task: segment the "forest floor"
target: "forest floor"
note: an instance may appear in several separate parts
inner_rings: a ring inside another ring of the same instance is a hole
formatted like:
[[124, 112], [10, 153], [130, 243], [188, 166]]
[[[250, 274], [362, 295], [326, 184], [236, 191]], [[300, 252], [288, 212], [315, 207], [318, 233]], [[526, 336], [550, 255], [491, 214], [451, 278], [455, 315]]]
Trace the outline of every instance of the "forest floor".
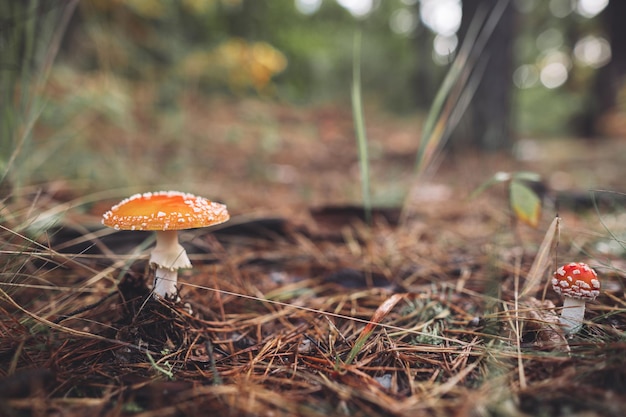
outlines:
[[[228, 204], [232, 220], [218, 228], [187, 231], [180, 236], [195, 267], [180, 272], [180, 303], [155, 299], [148, 294], [153, 275], [147, 265], [151, 234], [139, 232], [115, 232], [99, 225], [101, 214], [124, 196], [120, 188], [109, 194], [99, 191], [91, 195], [76, 182], [61, 179], [13, 191], [2, 203], [0, 313], [0, 416], [329, 416], [453, 416], [622, 416], [626, 406], [626, 306], [624, 295], [624, 205], [626, 142], [616, 140], [522, 139], [516, 158], [493, 154], [443, 154], [440, 162], [416, 183], [412, 177], [421, 121], [368, 109], [366, 120], [370, 145], [372, 192], [375, 207], [370, 225], [363, 216], [358, 158], [349, 107], [296, 108], [261, 101], [189, 98], [180, 104], [185, 117], [182, 130], [156, 136], [155, 120], [138, 113], [132, 142], [120, 128], [94, 117], [84, 145], [94, 162], [121, 149], [131, 166], [111, 170], [114, 177], [129, 171], [137, 181], [127, 190], [140, 191], [139, 183], [190, 191]], [[579, 334], [565, 338], [554, 321], [562, 302], [548, 286], [550, 273], [559, 263], [583, 261], [595, 267], [604, 282], [601, 297], [587, 305], [586, 322]], [[497, 172], [537, 171], [545, 181], [537, 190], [546, 199], [538, 228], [514, 220], [504, 183], [470, 200], [469, 195]], [[539, 280], [527, 288], [529, 271], [538, 254], [548, 254]], [[33, 234], [29, 224], [62, 212], [46, 233]], [[558, 208], [561, 222], [557, 233], [551, 228]], [[146, 154], [160, 165], [145, 169]], [[192, 147], [181, 150], [179, 138]]]

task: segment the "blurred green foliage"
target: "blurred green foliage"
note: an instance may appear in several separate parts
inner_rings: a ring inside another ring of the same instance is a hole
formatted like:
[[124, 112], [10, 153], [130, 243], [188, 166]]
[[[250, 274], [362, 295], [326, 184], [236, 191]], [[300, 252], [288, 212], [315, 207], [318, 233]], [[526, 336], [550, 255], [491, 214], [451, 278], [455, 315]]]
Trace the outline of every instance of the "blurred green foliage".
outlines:
[[[513, 46], [516, 67], [526, 66], [532, 73], [529, 78], [534, 80], [526, 85], [511, 85], [515, 89], [514, 102], [514, 118], [516, 131], [521, 135], [556, 136], [579, 135], [580, 126], [575, 123], [588, 109], [585, 105], [586, 101], [592, 100], [593, 84], [598, 70], [578, 62], [574, 56], [574, 49], [577, 41], [588, 35], [604, 36], [605, 32], [600, 17], [588, 18], [574, 11], [576, 5], [581, 2], [569, 1], [534, 1], [520, 2], [519, 13], [515, 44]], [[541, 70], [551, 62], [560, 62], [567, 68], [567, 78], [563, 84], [556, 88], [547, 88], [540, 82]], [[565, 9], [560, 17], [554, 15], [558, 8]]]
[[[164, 150], [172, 144], [189, 116], [181, 109], [181, 96], [189, 93], [208, 96], [232, 95], [240, 97], [249, 95], [299, 104], [334, 102], [349, 107], [353, 62], [353, 36], [356, 31], [362, 32], [361, 79], [363, 102], [376, 101], [381, 107], [413, 115], [427, 112], [449, 66], [432, 61], [434, 33], [420, 21], [419, 2], [404, 0], [375, 1], [372, 12], [359, 19], [333, 0], [322, 0], [319, 10], [307, 15], [298, 11], [293, 0], [81, 0], [70, 21], [57, 58], [50, 44], [59, 31], [59, 20], [72, 0], [54, 2], [1, 0], [6, 23], [2, 31], [2, 135], [0, 139], [0, 166], [4, 175], [13, 155], [19, 170], [11, 175], [26, 182], [56, 177], [49, 163], [55, 155], [57, 166], [67, 178], [97, 179], [103, 169], [110, 171], [109, 186], [126, 185], [126, 169], [120, 161], [132, 159], [151, 177], [149, 161], [163, 157], [158, 150], [139, 150], [137, 142], [158, 141]], [[572, 117], [584, 111], [595, 71], [572, 62], [570, 79], [560, 88], [547, 89], [537, 83], [516, 89], [514, 117], [518, 133], [535, 135], [561, 135], [571, 133]], [[539, 71], [550, 50], [572, 57], [572, 44], [585, 33], [602, 33], [598, 20], [573, 15], [558, 19], [551, 15], [547, 2], [535, 2], [533, 11], [521, 14], [515, 49], [516, 63]], [[399, 12], [415, 21], [414, 30], [396, 34], [389, 24]], [[561, 32], [564, 42], [547, 51], [537, 39], [553, 28]], [[109, 126], [121, 128], [124, 133], [108, 132], [117, 141], [93, 145], [94, 128], [104, 130]], [[182, 153], [178, 159], [171, 158], [174, 170], [184, 166]], [[56, 58], [49, 77], [46, 70]], [[100, 151], [100, 159], [87, 157]], [[29, 141], [35, 126], [34, 142]]]
[[312, 102], [337, 98], [339, 92], [345, 93], [346, 101], [349, 96], [352, 64], [352, 37], [357, 26], [364, 32], [363, 83], [394, 108], [406, 107], [412, 100], [409, 84], [417, 62], [413, 52], [414, 40], [409, 37], [393, 34], [389, 28], [389, 16], [397, 7], [407, 8], [398, 0], [381, 2], [379, 8], [364, 20], [357, 20], [334, 1], [326, 1], [314, 15], [305, 15], [298, 12], [292, 1], [199, 0], [175, 2], [154, 0], [86, 0], [81, 3], [80, 12], [66, 42], [64, 60], [78, 70], [106, 70], [129, 78], [160, 83], [165, 101], [180, 88], [197, 88], [205, 92], [225, 92], [239, 94], [250, 92], [297, 102]]
[[14, 168], [21, 165], [21, 156], [32, 152], [32, 135], [34, 127], [44, 109], [45, 104], [41, 99], [41, 94], [44, 89], [60, 44], [64, 29], [78, 1], [70, 0], [57, 4], [35, 1], [0, 1], [0, 68], [0, 198], [4, 197], [11, 186], [20, 184], [24, 180], [22, 170]]
[[[259, 1], [253, 0], [186, 0], [174, 2], [163, 0], [83, 0], [67, 40], [63, 58], [72, 67], [79, 71], [106, 71], [129, 79], [157, 83], [160, 89], [158, 105], [168, 107], [181, 89], [195, 88], [205, 93], [256, 94], [297, 103], [308, 103], [341, 99], [348, 105], [352, 63], [352, 36], [357, 29], [363, 32], [362, 79], [365, 99], [373, 97], [387, 108], [398, 111], [427, 110], [447, 68], [432, 61], [432, 41], [436, 35], [419, 20], [419, 3], [403, 0], [387, 0], [375, 3], [374, 10], [362, 18], [356, 18], [334, 0], [323, 0], [318, 11], [308, 15], [300, 13], [292, 0]], [[570, 76], [565, 86], [550, 90], [537, 83], [516, 90], [517, 126], [524, 133], [565, 134], [571, 126], [569, 118], [583, 111], [581, 104], [588, 95], [595, 70], [577, 64], [572, 57], [573, 44], [586, 33], [603, 33], [598, 19], [589, 19], [573, 13], [561, 18], [554, 17], [549, 2], [534, 2], [530, 9], [520, 4], [519, 26], [515, 47], [515, 66], [525, 65], [537, 72], [558, 52], [571, 61]], [[390, 23], [399, 10], [416, 21], [415, 30], [401, 35], [390, 28]], [[554, 118], [547, 121], [545, 107], [553, 109]], [[415, 83], [418, 72], [429, 82]]]

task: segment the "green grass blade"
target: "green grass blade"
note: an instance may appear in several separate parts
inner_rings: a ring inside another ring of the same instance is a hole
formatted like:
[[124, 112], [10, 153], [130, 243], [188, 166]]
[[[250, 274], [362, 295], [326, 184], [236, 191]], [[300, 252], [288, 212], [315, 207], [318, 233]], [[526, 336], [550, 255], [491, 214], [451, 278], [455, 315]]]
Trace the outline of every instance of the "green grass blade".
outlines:
[[486, 45], [510, 0], [502, 0], [487, 14], [487, 8], [479, 9], [471, 22], [459, 51], [444, 79], [436, 95], [428, 114], [422, 130], [422, 136], [416, 159], [416, 171], [418, 177], [425, 171], [445, 142], [450, 132], [460, 120], [472, 97], [481, 79], [487, 64], [488, 56], [483, 56], [479, 62]]
[[472, 48], [479, 33], [479, 30], [484, 20], [484, 16], [477, 16], [472, 21], [459, 51], [437, 92], [429, 111], [422, 130], [422, 139], [418, 150], [416, 162], [416, 169], [419, 176], [431, 160], [439, 146], [443, 137], [445, 122], [453, 108], [457, 98], [453, 91], [461, 79], [461, 75], [472, 66], [467, 64], [472, 55]]
[[369, 160], [367, 139], [364, 120], [362, 101], [361, 75], [360, 64], [361, 59], [360, 55], [361, 49], [361, 31], [356, 31], [354, 39], [353, 76], [351, 94], [353, 117], [355, 128], [359, 159], [363, 202], [365, 213], [365, 217], [368, 224], [371, 223], [372, 206], [371, 202], [369, 174]]

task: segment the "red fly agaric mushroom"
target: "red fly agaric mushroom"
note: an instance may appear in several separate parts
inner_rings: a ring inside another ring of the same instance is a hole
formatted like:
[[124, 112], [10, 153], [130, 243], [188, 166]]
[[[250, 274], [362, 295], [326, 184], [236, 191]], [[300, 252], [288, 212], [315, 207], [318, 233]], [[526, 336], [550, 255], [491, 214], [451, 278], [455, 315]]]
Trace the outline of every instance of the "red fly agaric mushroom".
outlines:
[[140, 230], [156, 232], [156, 245], [151, 254], [149, 262], [156, 267], [153, 291], [155, 295], [172, 298], [177, 296], [177, 273], [179, 268], [191, 268], [191, 263], [184, 249], [178, 242], [178, 230], [206, 227], [225, 222], [229, 219], [229, 214], [225, 205], [211, 201], [191, 194], [172, 191], [160, 191], [160, 192], [137, 194], [125, 199], [113, 207], [103, 215], [102, 223], [117, 230]]
[[601, 286], [598, 278], [596, 272], [585, 263], [580, 263], [572, 262], [557, 269], [553, 276], [552, 283], [554, 291], [563, 296], [564, 300], [560, 321], [566, 334], [574, 334], [581, 328], [584, 317], [585, 307], [585, 302], [594, 300], [599, 295]]

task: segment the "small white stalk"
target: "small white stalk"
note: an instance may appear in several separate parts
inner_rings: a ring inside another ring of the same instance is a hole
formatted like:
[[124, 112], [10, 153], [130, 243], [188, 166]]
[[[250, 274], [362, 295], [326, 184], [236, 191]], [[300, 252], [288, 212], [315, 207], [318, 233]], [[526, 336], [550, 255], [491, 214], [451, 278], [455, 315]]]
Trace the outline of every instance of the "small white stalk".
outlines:
[[584, 318], [586, 301], [585, 300], [569, 297], [564, 297], [562, 313], [561, 312], [560, 322], [565, 334], [574, 334], [578, 332], [582, 326]]
[[178, 237], [178, 231], [174, 230], [156, 231], [156, 245], [151, 254], [150, 260], [150, 264], [156, 266], [154, 285], [153, 293], [157, 296], [168, 298], [173, 298], [177, 296], [177, 281], [178, 269], [183, 268], [189, 268], [192, 266], [184, 248], [179, 244]]
[[165, 298], [172, 298], [176, 297], [178, 289], [177, 288], [177, 270], [173, 270], [160, 267], [157, 267], [155, 274], [153, 292], [155, 296], [159, 296]]

